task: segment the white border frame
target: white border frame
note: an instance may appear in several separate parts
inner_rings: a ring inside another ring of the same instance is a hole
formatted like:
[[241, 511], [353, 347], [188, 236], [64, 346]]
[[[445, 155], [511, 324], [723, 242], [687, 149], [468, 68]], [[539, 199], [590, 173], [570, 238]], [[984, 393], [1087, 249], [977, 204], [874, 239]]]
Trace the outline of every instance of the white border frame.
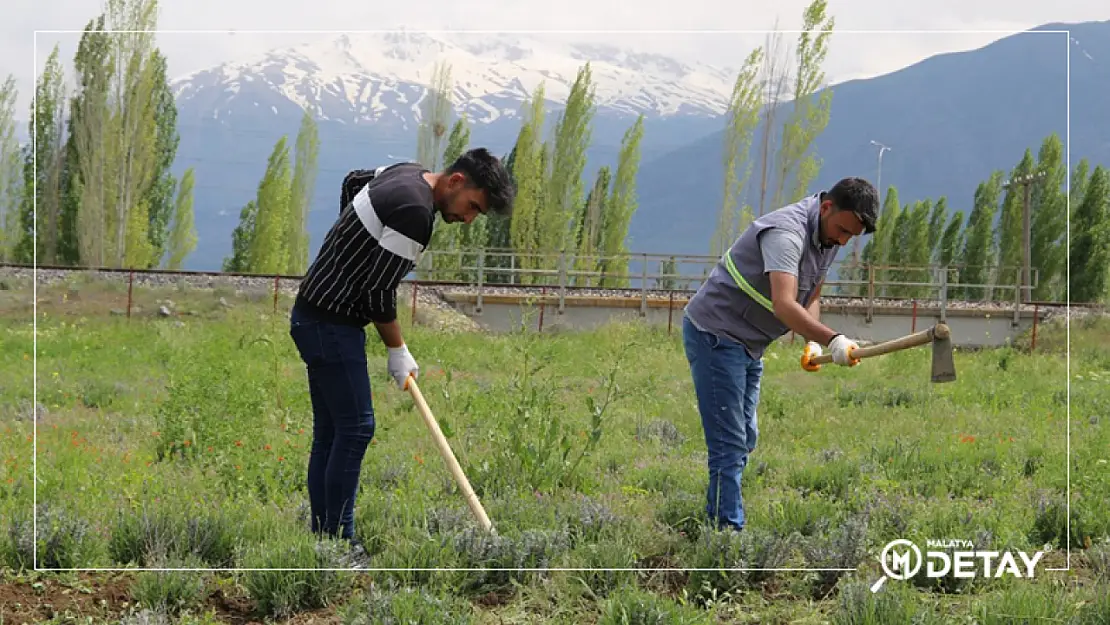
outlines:
[[[153, 30], [106, 30], [101, 32], [124, 33], [207, 34], [304, 34], [309, 35], [358, 34], [449, 33], [482, 34], [742, 34], [800, 34], [804, 32], [842, 34], [996, 34], [1006, 36], [1021, 34], [1066, 34], [1066, 51], [1065, 194], [1066, 225], [1065, 229], [1066, 261], [1065, 307], [1066, 347], [1066, 553], [1067, 565], [1063, 568], [1046, 568], [1045, 571], [1071, 571], [1070, 519], [1071, 487], [1070, 479], [1071, 449], [1070, 288], [1070, 242], [1071, 184], [1070, 138], [1071, 30], [990, 29], [984, 30], [817, 30], [789, 29], [785, 30], [651, 29], [639, 30], [574, 30], [402, 29], [341, 30], [188, 30], [158, 29]], [[254, 568], [39, 568], [37, 560], [37, 348], [37, 244], [33, 246], [33, 406], [33, 562], [35, 571], [112, 572], [183, 571], [237, 572], [242, 571], [340, 571], [363, 572], [394, 571], [611, 571], [615, 572], [712, 571], [753, 571], [816, 572], [823, 571], [856, 572], [859, 568], [634, 568], [337, 568], [314, 569]], [[33, 40], [32, 125], [37, 127], [37, 107], [33, 105], [38, 78], [37, 38], [39, 34], [83, 34], [85, 30], [35, 30]], [[37, 182], [37, 132], [31, 132], [34, 178]], [[37, 242], [37, 192], [33, 196], [33, 239]]]

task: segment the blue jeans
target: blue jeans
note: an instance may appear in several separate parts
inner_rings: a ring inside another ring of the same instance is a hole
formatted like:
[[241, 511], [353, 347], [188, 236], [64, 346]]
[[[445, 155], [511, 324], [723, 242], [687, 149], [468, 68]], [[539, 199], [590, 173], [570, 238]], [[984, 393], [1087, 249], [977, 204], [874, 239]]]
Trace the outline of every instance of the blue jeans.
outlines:
[[366, 334], [362, 327], [330, 323], [310, 316], [294, 306], [290, 322], [290, 334], [306, 367], [310, 395], [314, 418], [312, 443], [307, 472], [307, 480], [311, 512], [311, 528], [314, 533], [347, 539], [354, 538], [354, 506], [358, 489], [362, 460], [375, 431], [375, 422], [365, 348]]
[[741, 490], [741, 475], [758, 439], [757, 410], [763, 366], [762, 361], [753, 359], [742, 345], [727, 338], [700, 330], [684, 315], [683, 332], [685, 352], [689, 362], [707, 447], [709, 478], [706, 509], [710, 522], [719, 528], [742, 529], [746, 521]]

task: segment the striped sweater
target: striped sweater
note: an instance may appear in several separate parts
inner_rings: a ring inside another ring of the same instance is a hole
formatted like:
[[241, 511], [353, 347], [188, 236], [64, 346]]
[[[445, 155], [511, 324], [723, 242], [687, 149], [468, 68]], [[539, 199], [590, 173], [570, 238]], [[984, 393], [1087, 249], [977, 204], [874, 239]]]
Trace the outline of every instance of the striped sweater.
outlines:
[[338, 218], [326, 235], [319, 251], [301, 283], [297, 297], [297, 305], [318, 317], [337, 323], [364, 326], [372, 322], [387, 323], [396, 319], [396, 289], [400, 281], [412, 270], [431, 238], [435, 218], [432, 189], [422, 176], [428, 170], [416, 163], [400, 163], [378, 170], [370, 182], [360, 188], [351, 186], [352, 175], [345, 179], [341, 196], [342, 208]]

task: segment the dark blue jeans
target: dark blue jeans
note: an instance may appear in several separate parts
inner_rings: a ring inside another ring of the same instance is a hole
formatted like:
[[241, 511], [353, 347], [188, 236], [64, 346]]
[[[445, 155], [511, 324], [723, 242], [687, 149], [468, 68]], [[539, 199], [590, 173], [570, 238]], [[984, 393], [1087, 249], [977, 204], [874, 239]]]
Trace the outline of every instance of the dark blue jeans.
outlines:
[[366, 332], [360, 327], [330, 323], [307, 315], [295, 306], [290, 319], [290, 334], [306, 366], [310, 396], [314, 416], [313, 439], [307, 473], [307, 480], [310, 502], [312, 532], [351, 540], [354, 536], [354, 506], [358, 489], [362, 460], [375, 431], [375, 423], [365, 347]]
[[746, 520], [741, 491], [741, 476], [758, 439], [757, 410], [763, 366], [762, 361], [753, 359], [742, 345], [729, 339], [700, 330], [684, 315], [683, 326], [684, 348], [690, 366], [707, 447], [709, 476], [706, 510], [710, 522], [720, 528], [743, 529]]

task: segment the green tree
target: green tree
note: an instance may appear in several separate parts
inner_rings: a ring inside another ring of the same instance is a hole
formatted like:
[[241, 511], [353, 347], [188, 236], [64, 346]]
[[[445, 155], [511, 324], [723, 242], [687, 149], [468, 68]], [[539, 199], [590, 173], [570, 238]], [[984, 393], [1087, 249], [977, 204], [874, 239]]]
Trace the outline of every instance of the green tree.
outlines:
[[23, 190], [20, 233], [14, 257], [23, 263], [55, 264], [57, 259], [58, 227], [61, 202], [61, 185], [62, 141], [65, 119], [65, 91], [63, 70], [59, 60], [59, 47], [55, 45], [38, 80], [28, 125], [34, 148], [26, 151], [23, 167]]
[[958, 271], [950, 266], [956, 263], [963, 246], [963, 225], [964, 213], [955, 211], [951, 216], [940, 240], [937, 255], [937, 263], [943, 270], [948, 267], [947, 283], [958, 281]]
[[[464, 253], [460, 261], [463, 265], [475, 267], [480, 255], [476, 252], [470, 254], [469, 250], [479, 250], [487, 245], [487, 230], [493, 215], [476, 218], [471, 224], [460, 224], [457, 229], [457, 247], [468, 252]], [[453, 163], [466, 152], [469, 147], [471, 131], [465, 115], [456, 120], [449, 135], [443, 158], [444, 165], [448, 166]], [[463, 280], [472, 281], [477, 279], [477, 270], [459, 272], [458, 277]]]
[[107, 243], [111, 180], [114, 173], [109, 141], [112, 124], [108, 103], [112, 51], [108, 34], [104, 32], [106, 16], [101, 15], [86, 25], [74, 59], [78, 88], [70, 103], [71, 115], [64, 168], [65, 180], [62, 214], [62, 250], [71, 264], [89, 266], [103, 266], [108, 264], [109, 247]]
[[758, 214], [761, 216], [769, 210], [767, 203], [771, 198], [771, 188], [774, 166], [779, 159], [780, 139], [779, 135], [780, 127], [775, 121], [790, 79], [790, 74], [782, 47], [784, 39], [776, 18], [775, 29], [768, 33], [763, 48], [762, 60], [758, 82], [761, 86], [761, 100], [763, 135], [760, 144], [760, 165]]
[[[929, 226], [931, 203], [928, 199], [915, 203], [909, 222], [909, 226], [905, 241], [906, 247], [905, 264], [911, 267], [903, 273], [903, 279], [908, 282], [919, 283], [930, 283], [930, 275], [927, 266], [930, 262], [931, 249], [929, 240], [930, 236]], [[926, 298], [930, 293], [929, 287], [919, 286], [910, 286], [905, 289], [905, 293], [912, 298]]]
[[451, 66], [444, 61], [438, 61], [434, 66], [432, 78], [421, 103], [421, 119], [418, 131], [417, 160], [427, 168], [433, 171], [440, 169], [439, 158], [443, 152], [442, 141], [447, 132], [447, 127], [452, 107], [451, 96]]
[[738, 211], [737, 206], [752, 171], [749, 155], [753, 135], [759, 120], [760, 86], [758, 82], [759, 68], [762, 62], [762, 48], [755, 48], [745, 60], [736, 78], [728, 107], [724, 149], [722, 155], [725, 174], [723, 201], [716, 230], [710, 245], [712, 255], [722, 255], [753, 219], [751, 207], [746, 205]]
[[1044, 176], [1031, 188], [1031, 262], [1036, 278], [1036, 286], [1033, 290], [1033, 299], [1039, 301], [1052, 300], [1063, 301], [1066, 254], [1067, 199], [1064, 188], [1068, 174], [1064, 157], [1063, 143], [1058, 135], [1054, 133], [1042, 142], [1038, 155], [1037, 170]]
[[[432, 171], [440, 170], [442, 164], [440, 160], [444, 153], [444, 143], [452, 110], [451, 89], [451, 67], [444, 61], [438, 61], [434, 66], [432, 78], [421, 103], [421, 121], [418, 131], [417, 157], [419, 162]], [[429, 246], [433, 253], [424, 257], [417, 269], [417, 273], [423, 278], [442, 279], [452, 279], [459, 265], [458, 258], [451, 255], [457, 245], [457, 229], [436, 227], [433, 231]]]
[[[542, 81], [536, 88], [530, 100], [524, 103], [525, 113], [521, 129], [514, 147], [514, 177], [518, 190], [514, 205], [513, 217], [510, 223], [510, 232], [513, 250], [520, 253], [518, 267], [525, 272], [539, 267], [535, 257], [529, 254], [540, 248], [537, 228], [537, 219], [543, 205], [543, 188], [545, 165], [545, 146], [541, 139], [544, 126], [544, 85]], [[521, 273], [519, 284], [532, 284], [536, 276], [529, 273]]]
[[251, 271], [251, 250], [256, 228], [256, 221], [258, 212], [256, 202], [251, 199], [241, 210], [238, 224], [232, 234], [232, 254], [224, 260], [222, 270], [226, 272], [247, 273]]
[[[896, 245], [898, 230], [897, 226], [901, 211], [901, 207], [898, 192], [896, 186], [890, 185], [887, 189], [887, 193], [876, 226], [876, 231], [871, 238], [873, 245], [871, 254], [865, 263], [880, 267], [896, 263], [897, 252], [892, 252]], [[894, 274], [891, 270], [883, 269], [874, 269], [874, 281], [879, 282], [894, 280]], [[876, 294], [883, 295], [890, 294], [887, 287], [876, 287]]]
[[176, 125], [177, 113], [176, 103], [167, 77], [166, 59], [157, 48], [151, 52], [151, 68], [154, 93], [153, 100], [155, 125], [154, 170], [151, 176], [151, 182], [145, 193], [145, 199], [149, 212], [149, 229], [148, 236], [151, 248], [151, 267], [166, 254], [166, 240], [169, 235], [169, 224], [175, 209], [174, 198], [177, 182], [171, 170], [180, 143]]
[[929, 221], [928, 247], [930, 251], [930, 260], [936, 257], [939, 249], [939, 246], [948, 216], [948, 209], [946, 197], [942, 196], [932, 206]]
[[288, 220], [286, 224], [285, 239], [288, 255], [284, 273], [291, 275], [301, 275], [307, 270], [309, 261], [309, 239], [307, 229], [308, 215], [315, 187], [318, 170], [319, 140], [318, 128], [312, 116], [305, 112], [302, 117], [301, 123], [296, 142], [295, 164], [293, 171], [288, 206]]
[[[964, 246], [961, 256], [960, 283], [970, 285], [990, 285], [993, 277], [992, 260], [996, 257], [993, 247], [992, 226], [998, 209], [999, 197], [1003, 180], [1003, 171], [995, 170], [988, 180], [979, 184], [975, 193], [973, 209], [967, 223]], [[970, 300], [984, 300], [990, 297], [989, 289], [982, 286], [964, 287], [958, 291], [962, 298]]]
[[14, 76], [10, 75], [0, 87], [0, 261], [8, 261], [12, 259], [15, 244], [18, 239], [20, 218], [19, 209], [21, 201], [20, 158], [20, 148], [16, 135], [16, 125], [15, 114], [18, 92]]
[[[820, 170], [821, 160], [810, 149], [815, 139], [824, 131], [829, 119], [832, 95], [832, 89], [824, 89], [819, 96], [815, 96], [825, 85], [825, 76], [822, 66], [828, 52], [828, 44], [835, 22], [833, 17], [826, 17], [827, 0], [815, 0], [804, 10], [803, 27], [796, 46], [797, 65], [793, 83], [794, 104], [790, 116], [784, 125], [782, 147], [779, 153], [777, 189], [774, 204], [781, 207], [788, 199], [801, 197]], [[816, 30], [822, 31], [813, 36]]]
[[623, 255], [628, 253], [625, 244], [631, 219], [637, 208], [637, 201], [635, 191], [635, 182], [640, 160], [640, 147], [644, 130], [644, 117], [641, 113], [636, 122], [625, 132], [622, 140], [612, 193], [605, 207], [602, 222], [602, 255], [609, 257], [603, 264], [601, 286], [605, 288], [622, 288], [628, 285], [628, 259]]
[[[913, 219], [914, 205], [908, 204], [899, 209], [896, 220], [892, 223], [893, 229], [890, 235], [890, 244], [886, 251], [884, 261], [886, 265], [899, 268], [886, 270], [883, 274], [883, 281], [901, 283], [907, 281], [908, 275], [902, 266], [910, 264], [910, 252], [909, 248], [912, 238], [911, 223]], [[884, 289], [884, 294], [895, 297], [907, 297], [907, 291], [905, 287], [899, 286], [889, 286]]]
[[150, 211], [148, 192], [155, 179], [159, 162], [156, 117], [158, 110], [154, 34], [157, 24], [158, 4], [156, 0], [107, 0], [106, 9], [109, 42], [112, 50], [110, 71], [112, 92], [109, 100], [113, 131], [108, 134], [113, 158], [117, 165], [112, 186], [109, 237], [113, 253], [109, 258], [114, 266], [145, 267], [151, 265], [155, 258], [149, 235]]
[[1083, 198], [1076, 210], [1072, 222], [1070, 277], [1070, 301], [1078, 303], [1101, 302], [1107, 293], [1107, 267], [1110, 263], [1110, 171], [1100, 165], [1095, 167], [1086, 185]]
[[197, 239], [194, 222], [193, 199], [193, 193], [195, 182], [195, 173], [193, 168], [189, 168], [184, 173], [178, 188], [176, 201], [174, 205], [173, 222], [168, 241], [168, 252], [167, 269], [178, 270], [182, 268], [184, 260], [196, 247]]
[[[514, 268], [514, 258], [512, 254], [511, 223], [514, 215], [500, 215], [495, 214], [488, 216], [484, 245], [487, 253], [484, 264], [487, 269], [484, 280], [489, 283], [509, 283], [515, 279], [506, 271]], [[502, 158], [511, 182], [515, 183], [514, 165], [515, 161], [515, 148]], [[515, 207], [512, 214], [516, 214]]]
[[[588, 260], [588, 267], [592, 273], [600, 271], [602, 266], [601, 254], [603, 242], [603, 221], [608, 212], [609, 190], [612, 179], [612, 173], [609, 166], [600, 166], [594, 184], [584, 203], [581, 220], [584, 224], [578, 243], [579, 256]], [[582, 283], [587, 286], [596, 286], [598, 282], [593, 275], [589, 275]]]
[[288, 254], [286, 231], [290, 213], [289, 208], [291, 184], [291, 170], [290, 153], [285, 135], [278, 140], [269, 156], [264, 176], [259, 185], [256, 200], [257, 212], [255, 216], [253, 236], [250, 247], [250, 272], [271, 275], [281, 273], [285, 267]]
[[555, 119], [553, 147], [550, 157], [550, 171], [547, 178], [546, 202], [540, 215], [539, 228], [544, 251], [573, 253], [578, 230], [584, 225], [576, 221], [584, 196], [582, 177], [586, 161], [586, 151], [591, 141], [591, 124], [595, 111], [595, 91], [590, 64], [586, 63], [578, 72], [567, 99], [565, 108]]
[[[997, 284], [1003, 287], [1015, 286], [1021, 282], [1021, 269], [1023, 265], [1024, 251], [1023, 207], [1025, 191], [1022, 184], [1006, 184], [1006, 190], [1001, 209], [1001, 214], [996, 228], [995, 243], [996, 263], [998, 267]], [[1027, 148], [1021, 160], [1009, 175], [1011, 181], [1033, 173], [1034, 162], [1031, 151]], [[996, 291], [994, 299], [1013, 297], [1009, 291]]]

